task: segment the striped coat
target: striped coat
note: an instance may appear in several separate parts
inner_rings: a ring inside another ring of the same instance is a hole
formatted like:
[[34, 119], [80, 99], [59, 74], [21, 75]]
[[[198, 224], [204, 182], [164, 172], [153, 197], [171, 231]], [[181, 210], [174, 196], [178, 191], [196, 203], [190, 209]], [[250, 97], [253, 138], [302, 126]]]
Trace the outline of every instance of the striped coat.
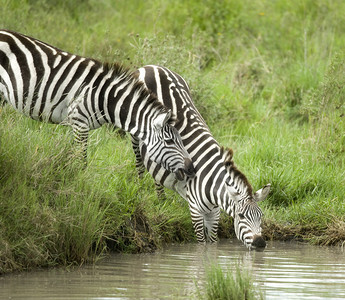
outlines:
[[193, 176], [194, 170], [190, 157], [184, 148], [179, 133], [172, 124], [171, 111], [161, 103], [157, 99], [153, 94], [149, 93], [143, 84], [128, 70], [117, 64], [111, 65], [102, 63], [93, 59], [71, 54], [36, 39], [18, 33], [0, 29], [0, 95], [19, 112], [36, 120], [49, 122], [57, 124], [67, 124], [72, 127], [76, 141], [86, 156], [87, 140], [89, 131], [98, 128], [104, 124], [109, 123], [124, 130], [144, 142], [147, 147], [151, 159], [173, 174], [177, 179], [182, 180], [185, 175]]
[[133, 148], [136, 155], [138, 169], [141, 173], [144, 165], [154, 178], [157, 184], [175, 190], [188, 201], [193, 224], [197, 238], [199, 242], [212, 241], [216, 240], [219, 218], [221, 209], [234, 218], [234, 225], [237, 238], [243, 242], [248, 248], [265, 247], [265, 242], [261, 235], [261, 224], [262, 212], [257, 203], [267, 197], [270, 187], [268, 185], [254, 193], [252, 187], [244, 174], [234, 164], [232, 150], [221, 147], [212, 135], [206, 123], [194, 105], [188, 85], [182, 77], [166, 68], [157, 66], [146, 66], [137, 70], [137, 75], [146, 85], [150, 90], [157, 94], [158, 99], [166, 106], [170, 108], [177, 117], [177, 121], [175, 125], [181, 136], [184, 146], [192, 159], [196, 172], [196, 177], [188, 178], [184, 181], [176, 181], [173, 175], [151, 160], [148, 154], [144, 144], [139, 144], [137, 139], [133, 137]]

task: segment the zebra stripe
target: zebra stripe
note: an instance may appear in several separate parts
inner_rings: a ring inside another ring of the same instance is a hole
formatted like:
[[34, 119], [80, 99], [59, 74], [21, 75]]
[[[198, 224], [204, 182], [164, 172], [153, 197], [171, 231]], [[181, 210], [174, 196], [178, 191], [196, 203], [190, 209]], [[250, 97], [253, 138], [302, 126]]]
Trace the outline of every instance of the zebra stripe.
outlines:
[[182, 77], [166, 68], [157, 66], [145, 66], [137, 71], [139, 79], [143, 81], [149, 89], [158, 95], [158, 99], [166, 106], [170, 108], [177, 117], [176, 128], [180, 133], [184, 146], [192, 158], [196, 171], [196, 177], [177, 182], [171, 174], [150, 160], [144, 145], [139, 145], [133, 137], [133, 148], [136, 154], [138, 173], [142, 172], [144, 165], [153, 176], [157, 184], [175, 190], [188, 201], [192, 220], [198, 242], [216, 241], [219, 218], [221, 209], [234, 218], [235, 235], [250, 249], [256, 247], [265, 247], [265, 242], [261, 235], [261, 226], [262, 212], [257, 202], [266, 198], [271, 187], [268, 185], [254, 194], [250, 184], [244, 174], [237, 169], [232, 159], [233, 155], [232, 150], [221, 148], [212, 135], [204, 120], [193, 103], [189, 88], [186, 82]]
[[178, 131], [174, 128], [170, 110], [160, 103], [130, 71], [117, 64], [111, 65], [105, 64], [96, 60], [67, 53], [36, 39], [17, 33], [5, 30], [0, 30], [0, 95], [19, 112], [36, 120], [45, 121], [57, 124], [71, 125], [76, 142], [80, 145], [86, 158], [88, 132], [101, 126], [106, 123], [110, 123], [128, 132], [147, 145], [149, 158], [176, 175], [177, 179], [183, 179], [185, 174], [192, 176], [194, 172], [193, 166], [188, 153], [184, 148]]

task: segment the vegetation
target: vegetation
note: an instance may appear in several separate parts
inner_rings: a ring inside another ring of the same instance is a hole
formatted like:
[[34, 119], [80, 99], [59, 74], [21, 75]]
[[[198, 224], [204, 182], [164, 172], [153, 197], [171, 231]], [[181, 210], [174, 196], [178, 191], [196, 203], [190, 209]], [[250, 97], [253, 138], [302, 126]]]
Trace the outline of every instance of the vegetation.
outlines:
[[246, 271], [242, 271], [238, 265], [235, 271], [229, 270], [225, 273], [219, 265], [211, 265], [206, 271], [206, 284], [204, 294], [199, 291], [198, 299], [213, 300], [228, 300], [247, 299], [245, 300], [263, 299], [263, 294], [257, 291], [257, 288], [254, 286], [252, 276]]
[[[107, 61], [120, 61], [133, 69], [148, 64], [158, 64], [166, 66], [182, 75], [191, 86], [194, 101], [219, 142], [234, 149], [236, 163], [257, 189], [269, 182], [273, 185], [270, 197], [261, 204], [265, 214], [263, 227], [266, 238], [278, 239], [306, 239], [319, 244], [329, 245], [342, 244], [345, 240], [345, 212], [344, 197], [345, 175], [345, 89], [344, 46], [345, 3], [338, 1], [305, 0], [251, 1], [188, 1], [176, 0], [173, 5], [167, 0], [138, 1], [92, 0], [85, 1], [1, 0], [0, 27], [22, 32], [70, 52]], [[169, 192], [167, 201], [162, 203], [157, 200], [150, 175], [141, 180], [137, 179], [129, 139], [120, 137], [112, 130], [106, 127], [92, 133], [87, 168], [81, 170], [75, 159], [69, 128], [35, 122], [19, 115], [9, 107], [1, 106], [0, 118], [0, 273], [40, 266], [79, 263], [95, 259], [106, 250], [127, 251], [149, 251], [165, 242], [190, 240], [194, 238], [187, 204], [176, 194]], [[221, 229], [222, 235], [229, 235], [232, 223], [223, 216]]]
[[16, 269], [61, 264], [81, 263], [94, 259], [108, 247], [115, 251], [153, 251], [161, 242], [190, 240], [193, 233], [184, 201], [176, 196], [169, 197], [166, 203], [159, 204], [154, 192], [153, 183], [149, 176], [141, 180], [137, 179], [130, 140], [117, 137], [115, 133], [107, 129], [95, 131], [91, 139], [89, 164], [86, 169], [82, 169], [78, 154], [74, 150], [70, 128], [40, 123], [19, 115], [8, 106], [4, 106], [1, 115], [1, 123], [0, 127], [1, 137], [0, 218], [0, 272]]

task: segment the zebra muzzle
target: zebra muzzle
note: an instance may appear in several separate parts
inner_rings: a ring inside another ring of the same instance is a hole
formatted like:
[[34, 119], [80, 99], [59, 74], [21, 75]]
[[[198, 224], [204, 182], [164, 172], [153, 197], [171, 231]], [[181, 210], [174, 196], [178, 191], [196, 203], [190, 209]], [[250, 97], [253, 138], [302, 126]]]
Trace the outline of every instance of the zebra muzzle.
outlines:
[[180, 181], [184, 180], [184, 171], [183, 169], [179, 169], [175, 172], [175, 176], [178, 181]]
[[254, 235], [253, 241], [252, 243], [252, 247], [256, 249], [264, 249], [266, 247], [266, 243], [264, 239], [263, 239], [261, 235]]
[[195, 176], [196, 171], [193, 164], [192, 160], [188, 158], [185, 158], [184, 161], [185, 169], [184, 167], [184, 172], [187, 176], [191, 178]]
[[176, 171], [175, 174], [177, 180], [181, 181], [185, 179], [185, 175], [190, 178], [193, 178], [195, 175], [196, 171], [192, 162], [191, 159], [185, 158], [184, 164], [184, 168], [183, 169], [181, 168]]

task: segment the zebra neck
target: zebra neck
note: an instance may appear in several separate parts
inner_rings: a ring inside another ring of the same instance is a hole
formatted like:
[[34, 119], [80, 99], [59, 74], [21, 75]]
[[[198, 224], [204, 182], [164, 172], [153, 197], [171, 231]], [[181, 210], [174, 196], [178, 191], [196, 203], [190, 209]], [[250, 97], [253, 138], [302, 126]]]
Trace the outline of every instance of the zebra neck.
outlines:
[[104, 99], [99, 99], [100, 102], [104, 101], [99, 107], [104, 107], [105, 122], [111, 123], [117, 127], [122, 129], [130, 133], [134, 136], [142, 140], [146, 140], [149, 134], [152, 130], [152, 121], [160, 112], [164, 106], [158, 102], [156, 98], [148, 92], [146, 88], [132, 76], [127, 76], [127, 78], [123, 78], [113, 79], [119, 83], [109, 82], [108, 84], [114, 87], [109, 87], [110, 92], [104, 95]]
[[229, 198], [229, 200], [227, 201], [225, 206], [221, 208], [227, 213], [227, 214], [234, 218], [235, 208], [235, 204], [233, 200]]
[[213, 191], [211, 194], [213, 197], [212, 201], [223, 210], [229, 214], [233, 216], [235, 203], [233, 197], [229, 194], [228, 185], [236, 192], [240, 195], [241, 199], [246, 199], [252, 195], [252, 188], [244, 174], [240, 171], [233, 165], [229, 168], [227, 168], [222, 165], [219, 172], [217, 172], [217, 177], [213, 178], [214, 183], [213, 187]]
[[233, 164], [228, 168], [228, 173], [230, 178], [229, 183], [230, 186], [234, 188], [235, 191], [241, 195], [252, 195], [253, 193], [252, 187], [249, 182], [245, 175]]

